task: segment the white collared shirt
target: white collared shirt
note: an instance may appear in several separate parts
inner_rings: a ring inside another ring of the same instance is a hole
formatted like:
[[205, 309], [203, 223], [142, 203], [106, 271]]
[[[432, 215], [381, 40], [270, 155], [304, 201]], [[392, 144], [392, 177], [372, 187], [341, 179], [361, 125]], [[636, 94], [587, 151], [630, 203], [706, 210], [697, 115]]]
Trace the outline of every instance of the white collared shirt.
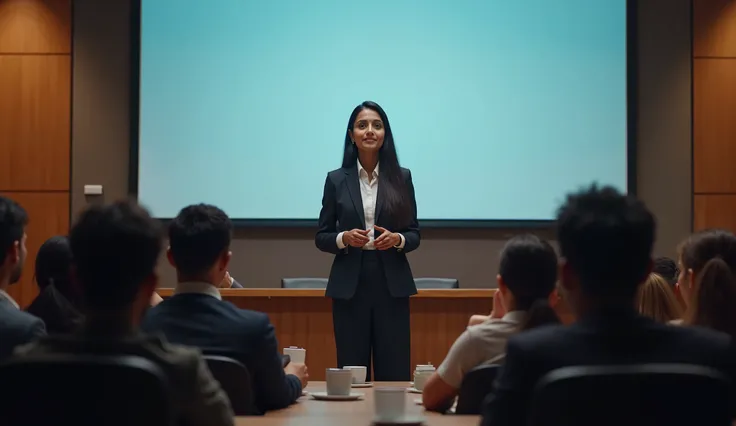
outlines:
[[0, 290], [0, 299], [7, 299], [15, 308], [20, 309], [20, 307], [18, 303], [5, 291], [1, 289]]
[[[376, 208], [378, 192], [378, 188], [379, 164], [377, 164], [370, 178], [367, 171], [358, 160], [357, 162], [358, 172], [366, 229], [371, 231], [368, 233], [369, 241], [361, 248], [364, 250], [375, 250], [374, 243], [374, 239], [375, 233], [374, 229], [376, 217]], [[337, 234], [336, 242], [339, 249], [344, 249], [346, 246], [342, 240], [344, 231]], [[397, 248], [403, 248], [405, 244], [405, 239], [403, 235], [399, 234], [401, 240]]]
[[221, 300], [221, 295], [217, 287], [209, 283], [205, 282], [181, 282], [183, 283], [177, 283], [173, 294], [180, 294], [191, 293], [208, 295], [214, 297], [219, 300]]

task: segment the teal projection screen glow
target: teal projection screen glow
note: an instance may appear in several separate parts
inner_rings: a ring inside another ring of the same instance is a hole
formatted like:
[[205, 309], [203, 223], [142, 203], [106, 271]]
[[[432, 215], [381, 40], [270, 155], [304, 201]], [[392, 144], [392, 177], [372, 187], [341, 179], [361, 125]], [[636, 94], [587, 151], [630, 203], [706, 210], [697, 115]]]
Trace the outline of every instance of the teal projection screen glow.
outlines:
[[157, 217], [171, 218], [186, 204], [205, 202], [220, 206], [234, 219], [317, 220], [326, 173], [340, 167], [347, 122], [352, 109], [364, 100], [375, 100], [388, 112], [401, 164], [412, 171], [420, 220], [550, 220], [565, 194], [595, 181], [627, 189], [627, 48], [626, 0], [435, 0], [431, 1], [387, 0], [352, 2], [337, 0], [142, 0], [140, 37], [138, 197]]

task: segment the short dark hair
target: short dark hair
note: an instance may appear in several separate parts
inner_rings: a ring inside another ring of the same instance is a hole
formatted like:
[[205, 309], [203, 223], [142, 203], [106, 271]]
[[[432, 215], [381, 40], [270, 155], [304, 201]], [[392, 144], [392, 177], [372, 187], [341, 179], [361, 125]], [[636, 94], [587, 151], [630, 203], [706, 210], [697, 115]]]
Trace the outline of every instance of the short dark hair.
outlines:
[[676, 262], [672, 258], [666, 257], [657, 257], [654, 261], [652, 272], [657, 274], [661, 276], [673, 287], [676, 283], [678, 278], [679, 272]]
[[595, 184], [578, 192], [568, 195], [566, 201], [560, 208], [557, 215], [557, 233], [561, 254], [579, 277], [582, 291], [588, 296], [601, 300], [615, 301], [615, 303], [633, 301], [639, 286], [647, 277], [651, 263], [651, 256], [656, 226], [654, 217], [644, 204], [632, 196], [624, 195], [614, 188], [609, 186], [599, 187]]
[[25, 228], [28, 222], [28, 216], [23, 207], [13, 200], [5, 197], [0, 196], [0, 262], [4, 262], [8, 252], [13, 246], [16, 241], [21, 241], [25, 231]]
[[229, 249], [232, 237], [233, 224], [224, 211], [215, 206], [206, 204], [197, 204], [184, 207], [171, 222], [168, 229], [170, 250], [179, 273], [184, 276], [193, 277], [207, 272], [224, 252]]
[[85, 210], [80, 216], [70, 232], [70, 242], [76, 274], [78, 279], [85, 307], [92, 310], [128, 308], [134, 301], [144, 280], [154, 272], [162, 247], [162, 233], [160, 222], [152, 218], [146, 209], [131, 200], [122, 200], [109, 205], [94, 205]]

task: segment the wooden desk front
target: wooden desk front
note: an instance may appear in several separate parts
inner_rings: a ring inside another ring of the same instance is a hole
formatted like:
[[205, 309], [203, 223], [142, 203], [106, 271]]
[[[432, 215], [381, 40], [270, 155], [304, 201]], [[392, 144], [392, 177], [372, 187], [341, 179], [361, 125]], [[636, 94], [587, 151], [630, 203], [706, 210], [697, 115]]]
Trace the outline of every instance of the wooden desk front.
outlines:
[[[263, 312], [268, 314], [275, 328], [280, 347], [298, 346], [307, 349], [307, 362], [311, 380], [325, 381], [325, 369], [337, 366], [331, 307], [332, 300], [324, 296], [324, 290], [314, 289], [262, 289], [248, 288], [244, 289], [221, 289], [222, 298], [239, 307]], [[486, 314], [491, 311], [494, 289], [454, 289], [450, 290], [422, 290], [411, 298], [411, 365], [431, 363], [438, 366], [444, 358], [453, 342], [465, 329], [470, 316], [476, 313]], [[159, 294], [164, 298], [172, 295], [172, 289], [158, 289]]]

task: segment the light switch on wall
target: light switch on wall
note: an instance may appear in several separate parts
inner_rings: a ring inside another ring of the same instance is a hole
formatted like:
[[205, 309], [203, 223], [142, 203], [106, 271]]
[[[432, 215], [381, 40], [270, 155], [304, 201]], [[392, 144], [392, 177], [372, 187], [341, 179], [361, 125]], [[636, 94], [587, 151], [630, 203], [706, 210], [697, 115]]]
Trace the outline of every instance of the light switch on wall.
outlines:
[[85, 185], [84, 188], [84, 194], [87, 195], [102, 195], [103, 193], [103, 189], [102, 185]]

